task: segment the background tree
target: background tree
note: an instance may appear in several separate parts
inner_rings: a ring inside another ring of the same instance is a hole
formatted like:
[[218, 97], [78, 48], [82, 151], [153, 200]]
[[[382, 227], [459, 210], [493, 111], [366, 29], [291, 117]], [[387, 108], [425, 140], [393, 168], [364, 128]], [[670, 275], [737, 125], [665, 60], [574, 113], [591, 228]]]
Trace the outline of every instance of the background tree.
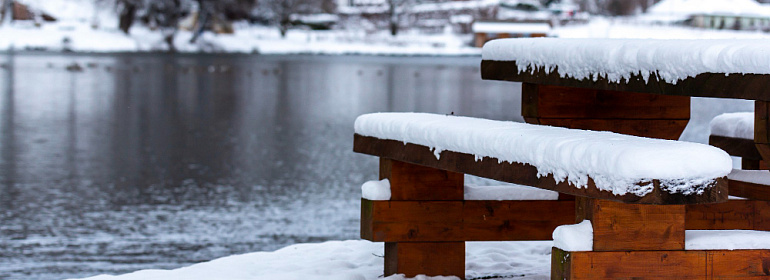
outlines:
[[250, 19], [250, 12], [254, 9], [257, 4], [257, 0], [196, 0], [198, 7], [198, 14], [197, 25], [192, 38], [191, 39], [191, 43], [196, 42], [199, 37], [207, 30], [212, 29], [214, 22], [222, 22], [240, 19]]
[[387, 0], [388, 11], [387, 16], [388, 16], [389, 26], [390, 32], [392, 36], [396, 36], [400, 28], [399, 24], [403, 17], [407, 16], [407, 12], [412, 5], [414, 4], [414, 0]]
[[13, 10], [12, 3], [13, 5], [13, 0], [0, 0], [0, 26], [7, 22], [9, 22], [13, 20]]
[[274, 24], [278, 25], [282, 37], [285, 37], [288, 30], [292, 25], [291, 16], [293, 14], [309, 13], [310, 12], [319, 11], [323, 1], [311, 0], [260, 0], [258, 3], [258, 12], [264, 15]]

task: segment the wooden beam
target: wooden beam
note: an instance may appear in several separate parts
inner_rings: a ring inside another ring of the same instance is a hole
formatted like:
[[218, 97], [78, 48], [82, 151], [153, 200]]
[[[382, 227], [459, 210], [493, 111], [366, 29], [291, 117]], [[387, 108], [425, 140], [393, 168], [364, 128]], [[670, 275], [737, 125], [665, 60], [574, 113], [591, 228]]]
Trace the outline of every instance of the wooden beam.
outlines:
[[770, 202], [765, 201], [743, 200], [729, 200], [728, 202], [716, 204], [690, 205], [686, 205], [686, 230], [761, 230], [765, 231], [770, 230]]
[[558, 201], [373, 201], [362, 199], [361, 238], [376, 242], [404, 242], [489, 241], [551, 240], [552, 231], [560, 225], [573, 223], [574, 219], [575, 202], [566, 200]]
[[[385, 244], [385, 253], [386, 257], [384, 270], [385, 276], [396, 274], [405, 274], [405, 276], [411, 278], [421, 274], [428, 276], [456, 276], [461, 279], [465, 279], [465, 242], [429, 242], [407, 243], [393, 243], [389, 242]], [[394, 256], [389, 258], [386, 256]]]
[[762, 158], [755, 145], [754, 141], [750, 139], [735, 138], [713, 135], [709, 135], [709, 145], [715, 146], [723, 150], [729, 154], [733, 156], [741, 157], [742, 159], [753, 160], [761, 160]]
[[661, 251], [589, 252], [567, 252], [553, 247], [552, 252], [552, 270], [551, 279], [579, 280], [584, 279], [600, 280], [605, 279], [748, 279], [770, 279], [770, 250], [739, 250], [729, 251], [725, 250]]
[[770, 201], [770, 186], [752, 183], [732, 180], [729, 180], [729, 195], [755, 200]]
[[694, 204], [723, 202], [727, 200], [727, 186], [725, 177], [719, 179], [702, 193], [690, 195], [674, 194], [660, 190], [658, 181], [653, 181], [655, 188], [650, 194], [640, 197], [633, 194], [615, 195], [610, 192], [597, 189], [590, 178], [587, 188], [577, 188], [567, 182], [556, 183], [552, 176], [538, 177], [536, 168], [530, 165], [515, 163], [500, 162], [496, 159], [487, 157], [477, 161], [474, 155], [447, 151], [443, 151], [439, 160], [428, 147], [409, 143], [405, 145], [399, 141], [379, 139], [355, 134], [354, 139], [354, 151], [366, 154], [458, 173], [469, 174], [502, 181], [552, 190], [571, 195], [604, 199], [627, 203], [646, 204]]
[[578, 198], [576, 202], [577, 212], [575, 217], [579, 220], [591, 220], [593, 228], [593, 251], [651, 250], [683, 250], [685, 241], [685, 205], [651, 205], [627, 204], [604, 200], [587, 198]]
[[380, 179], [389, 179], [391, 190], [391, 201], [404, 200], [464, 200], [464, 175], [461, 173], [453, 172], [392, 160], [385, 158], [380, 158]]
[[609, 81], [604, 77], [598, 77], [594, 79], [584, 79], [564, 78], [558, 73], [558, 69], [549, 72], [542, 67], [519, 72], [516, 61], [498, 61], [482, 60], [481, 65], [481, 75], [483, 79], [519, 82], [546, 85], [630, 92], [635, 92], [668, 95], [705, 97], [730, 98], [770, 101], [770, 75], [760, 74], [743, 74], [705, 73], [679, 81], [675, 85], [660, 79], [657, 73], [650, 73], [648, 81], [640, 74], [633, 74], [629, 80], [618, 83]]

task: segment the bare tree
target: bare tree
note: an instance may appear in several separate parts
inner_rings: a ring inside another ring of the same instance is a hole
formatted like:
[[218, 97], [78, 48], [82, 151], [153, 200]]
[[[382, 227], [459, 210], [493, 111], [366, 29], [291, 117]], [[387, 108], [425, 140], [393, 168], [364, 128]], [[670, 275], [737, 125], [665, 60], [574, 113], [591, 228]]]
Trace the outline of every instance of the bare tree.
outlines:
[[1, 25], [6, 22], [9, 22], [13, 20], [13, 0], [3, 0], [0, 5], [0, 25]]
[[175, 51], [174, 38], [178, 28], [178, 24], [180, 20], [186, 13], [189, 7], [189, 1], [179, 0], [117, 0], [115, 4], [117, 8], [119, 16], [119, 28], [128, 35], [131, 27], [139, 19], [149, 27], [158, 29], [163, 33], [163, 37], [170, 51]]
[[406, 16], [409, 9], [414, 3], [414, 0], [387, 0], [388, 10], [389, 29], [392, 36], [396, 36], [398, 33], [400, 27], [399, 24], [404, 16]]
[[211, 29], [212, 23], [217, 21], [222, 22], [233, 19], [240, 19], [249, 17], [249, 12], [257, 5], [256, 0], [196, 0], [199, 8], [198, 15], [198, 24], [190, 43], [194, 43], [207, 29]]
[[323, 1], [311, 0], [259, 0], [258, 6], [259, 12], [267, 18], [274, 24], [278, 25], [282, 37], [285, 37], [288, 31], [292, 26], [291, 16], [294, 14], [317, 12], [321, 11], [321, 5]]

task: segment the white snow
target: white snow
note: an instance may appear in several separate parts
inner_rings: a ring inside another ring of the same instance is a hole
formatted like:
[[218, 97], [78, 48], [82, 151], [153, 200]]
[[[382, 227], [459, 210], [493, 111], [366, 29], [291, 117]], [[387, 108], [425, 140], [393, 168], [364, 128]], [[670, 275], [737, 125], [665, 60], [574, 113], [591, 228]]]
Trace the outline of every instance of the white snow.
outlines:
[[687, 230], [685, 234], [685, 246], [686, 250], [734, 250], [757, 249], [770, 249], [770, 232], [763, 231], [741, 230]]
[[764, 170], [745, 170], [735, 169], [728, 175], [728, 179], [738, 181], [766, 185], [770, 186], [770, 171]]
[[[374, 243], [367, 241], [332, 241], [318, 244], [302, 244], [294, 245], [272, 252], [260, 252], [226, 257], [207, 262], [172, 270], [143, 270], [118, 276], [100, 275], [85, 279], [92, 280], [146, 280], [163, 279], [212, 280], [316, 280], [374, 280], [378, 279], [389, 280], [400, 280], [407, 279], [400, 275], [379, 278], [383, 273], [383, 243]], [[529, 241], [527, 242], [466, 242], [466, 279], [475, 279], [486, 277], [509, 276], [527, 280], [549, 279], [552, 241]], [[423, 280], [441, 280], [458, 279], [455, 277], [428, 277], [421, 276], [412, 279]]]
[[466, 185], [464, 189], [464, 200], [496, 200], [500, 201], [509, 200], [513, 201], [534, 200], [558, 200], [558, 192], [520, 185], [510, 185], [482, 186]]
[[753, 0], [663, 0], [648, 8], [648, 14], [675, 16], [681, 19], [685, 19], [689, 16], [697, 14], [721, 14], [744, 15], [759, 15], [770, 16], [770, 9]]
[[686, 195], [700, 193], [717, 178], [725, 177], [732, 169], [732, 159], [720, 149], [703, 144], [644, 138], [607, 132], [588, 131], [455, 116], [418, 113], [377, 113], [359, 116], [355, 122], [355, 132], [361, 135], [422, 145], [432, 148], [437, 157], [445, 150], [475, 155], [477, 159], [488, 157], [507, 162], [528, 164], [537, 167], [539, 176], [553, 175], [556, 182], [567, 181], [579, 188], [587, 187], [589, 177], [594, 180], [597, 188], [618, 195], [631, 193], [641, 197], [653, 191], [652, 179], [661, 179], [661, 190], [673, 193], [682, 193]]
[[391, 196], [390, 184], [388, 179], [384, 179], [377, 181], [371, 181], [365, 182], [362, 186], [362, 198], [374, 201], [386, 200], [390, 200]]
[[767, 47], [769, 40], [680, 40], [598, 39], [526, 38], [522, 39], [502, 39], [490, 41], [484, 46], [482, 56], [484, 60], [507, 61], [516, 61], [519, 72], [530, 71], [534, 68], [544, 67], [549, 72], [556, 71], [563, 77], [594, 80], [603, 76], [612, 82], [621, 82], [628, 79], [633, 75], [640, 74], [646, 80], [652, 75], [657, 75], [665, 81], [672, 83], [704, 73], [749, 74], [770, 74], [770, 51]]
[[474, 22], [472, 26], [472, 30], [477, 33], [479, 32], [494, 33], [520, 33], [524, 34], [539, 33], [548, 34], [551, 30], [550, 24], [544, 23], [523, 23], [501, 22]]
[[554, 247], [567, 251], [573, 252], [582, 251], [593, 251], [593, 230], [591, 221], [587, 220], [583, 220], [581, 223], [572, 225], [562, 225], [557, 227], [554, 231], [552, 236], [554, 241]]
[[736, 113], [727, 113], [721, 114], [712, 119], [710, 123], [711, 135], [723, 136], [724, 137], [739, 138], [753, 140], [754, 138], [754, 112], [738, 112]]

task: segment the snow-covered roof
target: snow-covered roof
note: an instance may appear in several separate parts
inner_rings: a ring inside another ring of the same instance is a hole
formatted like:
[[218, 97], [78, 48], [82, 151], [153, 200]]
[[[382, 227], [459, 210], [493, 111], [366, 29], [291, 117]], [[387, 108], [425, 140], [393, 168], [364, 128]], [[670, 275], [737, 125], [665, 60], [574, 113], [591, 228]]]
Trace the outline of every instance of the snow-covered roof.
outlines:
[[770, 40], [732, 40], [663, 40], [641, 39], [587, 39], [527, 38], [525, 39], [502, 39], [490, 41], [483, 47], [482, 56], [483, 60], [504, 61], [516, 61], [519, 71], [525, 71], [530, 67], [543, 67], [548, 71], [556, 71], [563, 77], [570, 77], [578, 79], [595, 79], [601, 76], [612, 82], [619, 82], [639, 74], [647, 80], [650, 75], [657, 74], [661, 79], [674, 84], [678, 81], [704, 73], [749, 74], [770, 74]]
[[753, 0], [664, 0], [648, 8], [648, 14], [674, 16], [684, 18], [697, 14], [721, 14], [744, 15], [755, 15], [770, 16], [770, 8], [760, 4]]
[[660, 188], [664, 191], [688, 195], [700, 193], [717, 178], [725, 177], [732, 169], [732, 160], [728, 154], [717, 148], [703, 144], [644, 138], [608, 132], [589, 131], [464, 117], [417, 113], [379, 113], [359, 116], [355, 122], [355, 132], [359, 135], [416, 144], [432, 148], [438, 158], [444, 150], [474, 155], [479, 159], [486, 157], [508, 162], [526, 164], [536, 167], [540, 176], [552, 175], [557, 182], [567, 181], [578, 188], [586, 187], [590, 177], [598, 189], [612, 192], [616, 195], [634, 194], [642, 197], [653, 191], [652, 179], [660, 179]]
[[527, 23], [505, 22], [474, 22], [472, 26], [473, 32], [480, 33], [478, 32], [489, 33], [524, 33], [522, 34], [541, 33], [546, 34], [550, 32], [551, 28], [549, 24], [545, 23]]

